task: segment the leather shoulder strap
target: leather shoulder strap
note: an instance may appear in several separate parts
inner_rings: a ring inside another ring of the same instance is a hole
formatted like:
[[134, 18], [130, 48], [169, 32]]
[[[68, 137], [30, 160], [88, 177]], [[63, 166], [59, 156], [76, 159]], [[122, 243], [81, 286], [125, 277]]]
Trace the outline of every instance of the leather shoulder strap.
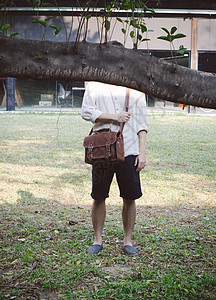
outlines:
[[[125, 105], [125, 109], [127, 113], [129, 108], [129, 103], [130, 89], [128, 88], [126, 88], [126, 92]], [[122, 123], [122, 125], [120, 133], [122, 136], [122, 134], [124, 127], [125, 123], [126, 122]]]
[[126, 90], [126, 112], [128, 112], [129, 106], [129, 100], [130, 90], [128, 87]]

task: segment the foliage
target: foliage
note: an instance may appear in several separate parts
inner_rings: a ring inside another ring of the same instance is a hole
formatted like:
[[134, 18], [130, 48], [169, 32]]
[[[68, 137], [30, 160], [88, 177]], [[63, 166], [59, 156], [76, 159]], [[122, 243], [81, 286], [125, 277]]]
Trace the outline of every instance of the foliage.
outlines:
[[43, 34], [42, 41], [45, 38], [47, 26], [48, 27], [55, 29], [54, 33], [52, 34], [55, 36], [59, 34], [61, 30], [61, 27], [59, 27], [55, 25], [48, 25], [48, 21], [52, 20], [54, 18], [52, 17], [48, 17], [44, 19], [45, 20], [41, 19], [33, 20], [32, 23], [40, 24], [43, 28]]
[[186, 48], [182, 45], [180, 45], [178, 50], [177, 50], [175, 54], [177, 55], [178, 54], [183, 55], [187, 49], [188, 48]]
[[178, 39], [186, 37], [187, 36], [181, 33], [175, 34], [173, 34], [177, 31], [177, 27], [173, 26], [175, 27], [172, 27], [170, 31], [166, 28], [162, 27], [162, 31], [163, 30], [168, 34], [165, 36], [161, 36], [157, 38], [160, 39], [167, 41], [171, 43], [176, 39]]
[[26, 0], [27, 3], [34, 8], [43, 7], [52, 7], [53, 5], [51, 3], [42, 1], [40, 0]]
[[[2, 23], [2, 14], [1, 12], [3, 9], [6, 10], [6, 7], [9, 3], [9, 8], [13, 5], [13, 1], [9, 1], [7, 0], [2, 3], [0, 3], [0, 35], [7, 36], [7, 32], [10, 28], [10, 24], [6, 23], [2, 25], [3, 21]], [[9, 37], [13, 37], [17, 35], [19, 35], [19, 33], [17, 32], [14, 32], [10, 33]]]
[[[98, 16], [96, 15], [98, 26], [98, 30], [100, 43], [104, 42], [107, 43], [112, 37], [116, 22], [120, 22], [122, 25], [121, 32], [124, 36], [124, 46], [128, 37], [132, 39], [134, 47], [137, 49], [141, 43], [151, 41], [148, 37], [148, 32], [150, 31], [147, 27], [145, 19], [147, 15], [150, 16], [155, 14], [154, 8], [149, 8], [147, 5], [148, 1], [132, 0], [126, 0], [122, 1], [114, 0], [105, 5], [100, 11]], [[53, 4], [39, 0], [26, 0], [28, 4], [37, 12], [37, 19], [32, 21], [32, 22], [40, 25], [42, 29], [42, 35], [41, 40], [45, 39], [46, 32], [48, 27], [54, 29], [53, 35], [56, 37], [60, 32], [62, 28], [55, 25], [54, 24], [48, 25], [48, 21], [52, 20], [54, 17], [49, 17], [45, 19], [39, 17], [39, 12], [38, 8], [53, 6]], [[89, 6], [95, 5], [90, 1], [86, 1], [86, 4], [82, 7], [82, 11], [80, 14], [79, 23], [76, 38], [76, 46], [82, 36], [85, 41], [87, 37], [89, 19], [93, 17], [89, 10]], [[168, 41], [171, 43], [176, 39], [184, 37], [184, 34], [174, 34], [177, 28], [172, 26], [171, 33], [166, 28], [162, 28], [167, 34], [167, 36], [161, 36], [157, 38]], [[58, 10], [65, 30], [66, 40], [69, 43], [73, 25], [73, 21], [72, 21], [69, 36], [67, 32], [65, 23], [60, 11]], [[4, 14], [13, 5], [13, 1], [5, 1], [0, 5], [0, 9], [4, 9]], [[0, 34], [7, 35], [7, 31], [9, 24], [4, 24], [0, 30]], [[127, 13], [127, 17], [121, 19], [118, 15], [119, 11], [124, 11]], [[117, 16], [112, 23], [113, 15], [114, 10]], [[14, 32], [10, 36], [12, 37], [20, 33]], [[58, 7], [56, 0], [54, 5]], [[159, 1], [158, 1], [156, 5], [157, 6]]]
[[157, 37], [158, 39], [166, 41], [170, 43], [170, 47], [172, 55], [173, 57], [173, 52], [175, 52], [175, 58], [178, 54], [182, 55], [184, 54], [184, 53], [187, 49], [182, 45], [180, 45], [178, 50], [176, 52], [173, 42], [174, 40], [179, 39], [186, 37], [186, 35], [179, 33], [175, 34], [177, 30], [177, 27], [175, 26], [173, 26], [170, 31], [166, 28], [162, 27], [161, 29], [168, 35], [164, 36], [161, 36]]

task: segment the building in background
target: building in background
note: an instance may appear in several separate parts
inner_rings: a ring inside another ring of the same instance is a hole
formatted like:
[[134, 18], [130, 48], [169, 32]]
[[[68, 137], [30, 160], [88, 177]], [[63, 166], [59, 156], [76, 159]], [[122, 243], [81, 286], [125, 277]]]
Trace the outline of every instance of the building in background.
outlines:
[[[216, 40], [213, 33], [216, 32], [216, 1], [198, 1], [190, 0], [175, 1], [161, 0], [155, 10], [154, 18], [149, 14], [146, 18], [146, 24], [148, 29], [147, 38], [152, 39], [148, 42], [142, 43], [139, 47], [140, 51], [148, 52], [158, 57], [162, 57], [168, 59], [172, 59], [169, 43], [156, 38], [163, 34], [161, 27], [170, 29], [174, 26], [178, 27], [178, 32], [184, 33], [186, 38], [177, 40], [174, 44], [176, 51], [182, 44], [187, 50], [183, 55], [178, 57], [179, 64], [187, 67], [216, 73]], [[32, 23], [32, 21], [39, 18], [44, 19], [49, 16], [56, 16], [49, 23], [62, 28], [57, 38], [58, 41], [65, 41], [69, 36], [71, 41], [75, 39], [78, 26], [79, 15], [83, 8], [76, 6], [76, 1], [72, 1], [74, 4], [72, 9], [70, 1], [58, 1], [59, 7], [43, 7], [38, 10], [34, 10], [30, 7], [26, 5], [27, 1], [20, 1], [14, 1], [16, 5], [11, 7], [3, 21], [12, 24], [11, 30], [20, 32], [19, 38], [32, 39], [42, 39], [43, 33], [39, 24]], [[73, 82], [69, 83], [52, 81], [23, 80], [17, 79], [14, 94], [16, 99], [15, 108], [20, 110], [27, 109], [43, 110], [48, 108], [53, 109], [63, 108], [69, 110], [80, 109], [85, 88], [84, 82]], [[104, 1], [97, 1], [97, 7], [90, 9], [93, 16], [89, 21], [87, 40], [89, 42], [99, 42], [98, 26], [100, 26], [96, 17], [103, 6]], [[111, 29], [108, 34], [108, 40], [117, 40], [122, 43], [128, 48], [133, 48], [133, 40], [129, 38], [124, 42], [124, 36], [121, 32], [122, 24], [115, 21], [115, 17], [118, 14], [114, 12], [111, 24]], [[1, 79], [0, 88], [0, 102], [1, 110], [6, 110], [6, 83], [5, 79]], [[166, 105], [171, 103], [148, 97], [148, 106], [154, 106], [155, 104]], [[54, 29], [46, 28], [46, 40], [57, 40], [52, 34]], [[148, 7], [155, 7], [158, 1], [148, 1]], [[122, 19], [126, 17], [125, 12], [118, 12]], [[81, 4], [87, 1], [79, 1]]]

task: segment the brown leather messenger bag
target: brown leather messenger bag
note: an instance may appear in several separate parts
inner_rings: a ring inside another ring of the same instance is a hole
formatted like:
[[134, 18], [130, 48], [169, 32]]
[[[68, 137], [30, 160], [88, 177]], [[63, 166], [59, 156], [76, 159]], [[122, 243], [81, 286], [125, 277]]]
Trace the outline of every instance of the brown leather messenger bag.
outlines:
[[[97, 163], [118, 163], [124, 161], [124, 147], [123, 134], [122, 134], [124, 127], [125, 123], [122, 123], [121, 130], [117, 132], [111, 132], [109, 128], [100, 130], [93, 133], [93, 127], [88, 136], [84, 140], [83, 145], [85, 149], [85, 163], [91, 164], [93, 165]], [[126, 94], [126, 112], [128, 112], [129, 102], [129, 97], [130, 91], [127, 87]]]

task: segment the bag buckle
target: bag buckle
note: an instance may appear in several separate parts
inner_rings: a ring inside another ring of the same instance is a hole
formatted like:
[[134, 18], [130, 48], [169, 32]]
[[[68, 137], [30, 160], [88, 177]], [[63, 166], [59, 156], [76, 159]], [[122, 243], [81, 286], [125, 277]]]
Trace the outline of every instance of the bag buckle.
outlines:
[[110, 142], [108, 139], [106, 146], [106, 153], [107, 159], [111, 157], [111, 147]]
[[93, 144], [92, 143], [88, 146], [89, 158], [91, 161], [93, 158]]

